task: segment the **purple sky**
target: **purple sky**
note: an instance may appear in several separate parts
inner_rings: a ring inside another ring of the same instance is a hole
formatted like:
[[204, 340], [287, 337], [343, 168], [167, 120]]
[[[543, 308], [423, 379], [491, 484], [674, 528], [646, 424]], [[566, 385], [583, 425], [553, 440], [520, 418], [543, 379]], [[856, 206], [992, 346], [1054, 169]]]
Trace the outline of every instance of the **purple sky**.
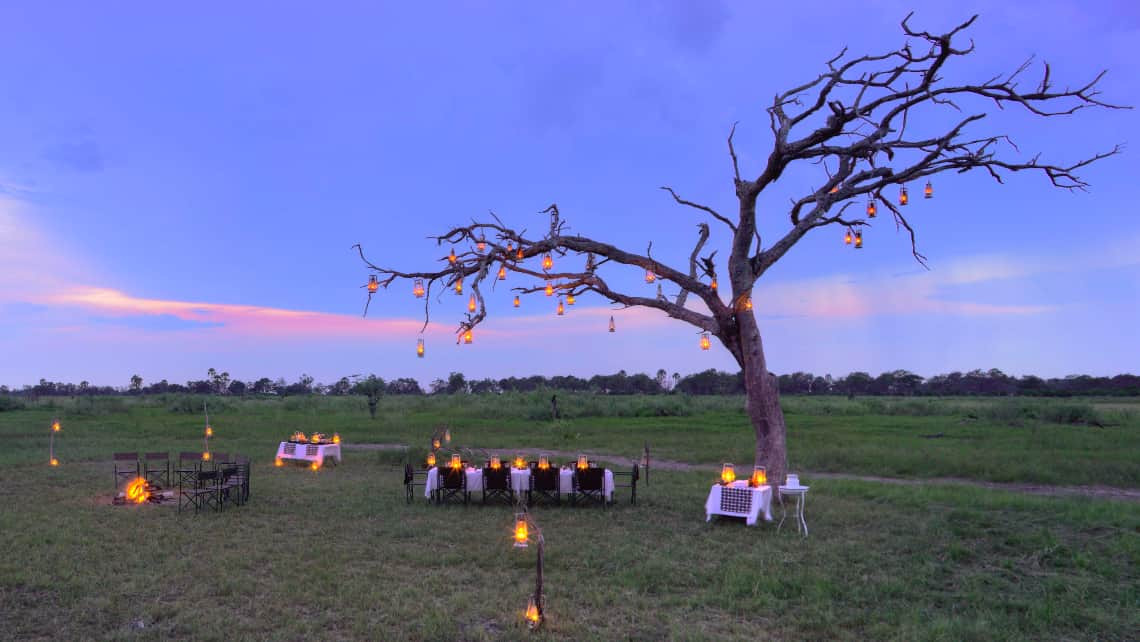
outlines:
[[[814, 77], [844, 44], [860, 55], [902, 45], [898, 22], [909, 10], [904, 3], [710, 3], [447, 3], [419, 11], [410, 3], [235, 3], [191, 7], [143, 3], [23, 3], [5, 8], [0, 24], [0, 333], [0, 382], [14, 387], [44, 378], [124, 386], [132, 374], [181, 382], [216, 368], [242, 379], [310, 374], [322, 382], [358, 372], [426, 381], [458, 369], [470, 377], [737, 369], [723, 348], [702, 353], [693, 329], [652, 311], [615, 311], [618, 333], [605, 333], [608, 305], [585, 297], [563, 317], [554, 317], [552, 300], [532, 296], [516, 311], [500, 289], [473, 346], [455, 346], [452, 332], [467, 300], [447, 295], [433, 310], [425, 360], [413, 355], [422, 309], [403, 283], [375, 298], [368, 320], [361, 320], [365, 272], [349, 246], [360, 241], [378, 263], [423, 270], [445, 252], [424, 238], [494, 209], [509, 224], [537, 232], [546, 221], [537, 211], [556, 201], [574, 231], [642, 252], [651, 240], [656, 258], [683, 266], [702, 218], [657, 190], [666, 183], [688, 197], [730, 212], [735, 202], [724, 138], [735, 121], [743, 171], [755, 176], [770, 144], [766, 108], [775, 93]], [[908, 239], [885, 221], [870, 231], [861, 253], [844, 247], [834, 227], [811, 234], [762, 280], [755, 293], [771, 367], [775, 372], [909, 369], [924, 375], [981, 367], [1052, 376], [1140, 372], [1140, 230], [1137, 226], [1137, 151], [1130, 149], [1083, 172], [1093, 186], [1088, 194], [1058, 192], [1041, 175], [1014, 175], [1001, 187], [982, 175], [937, 176], [935, 200], [916, 200], [909, 212], [932, 270], [923, 272], [909, 255]], [[1106, 67], [1105, 99], [1140, 105], [1139, 10], [1131, 2], [957, 2], [925, 5], [913, 24], [937, 32], [978, 11], [975, 54], [945, 71], [949, 79], [980, 81], [1015, 68], [1030, 55], [1049, 60], [1058, 83], [1081, 83]], [[988, 116], [973, 132], [1011, 134], [1022, 153], [1062, 163], [1140, 139], [1137, 111], [1087, 111], [1070, 118], [1043, 120], [1013, 109]], [[770, 239], [787, 229], [786, 202], [822, 183], [822, 169], [808, 166], [787, 176], [761, 198], [761, 229]], [[636, 270], [609, 278], [638, 293], [653, 293]], [[714, 222], [711, 246], [726, 255], [727, 234]], [[953, 113], [921, 124], [939, 129]]]

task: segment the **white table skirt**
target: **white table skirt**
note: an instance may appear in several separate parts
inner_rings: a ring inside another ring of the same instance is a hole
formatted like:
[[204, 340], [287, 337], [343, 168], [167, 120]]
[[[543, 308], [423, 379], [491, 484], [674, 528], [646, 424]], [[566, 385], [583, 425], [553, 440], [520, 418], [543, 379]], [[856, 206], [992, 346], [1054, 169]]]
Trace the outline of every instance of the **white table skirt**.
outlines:
[[339, 464], [342, 460], [340, 444], [304, 444], [289, 442], [280, 442], [276, 458], [313, 461], [323, 465], [324, 458], [333, 457]]
[[711, 520], [712, 515], [724, 515], [745, 518], [747, 525], [755, 525], [762, 510], [766, 521], [772, 521], [771, 507], [772, 491], [770, 486], [750, 487], [747, 481], [739, 480], [729, 485], [732, 494], [726, 496], [724, 492], [725, 486], [716, 483], [712, 486], [706, 502], [706, 521]]
[[[530, 469], [512, 469], [511, 468], [511, 486], [517, 494], [518, 489], [527, 490], [530, 486]], [[474, 468], [468, 468], [465, 473], [468, 492], [482, 491], [482, 469]], [[573, 489], [573, 469], [561, 468], [559, 475], [559, 492], [563, 494], [570, 494]], [[425, 487], [425, 497], [431, 498], [432, 494], [438, 487], [438, 468], [434, 467], [429, 469]], [[605, 469], [604, 476], [604, 493], [608, 500], [613, 502], [614, 485], [613, 474], [610, 469]]]

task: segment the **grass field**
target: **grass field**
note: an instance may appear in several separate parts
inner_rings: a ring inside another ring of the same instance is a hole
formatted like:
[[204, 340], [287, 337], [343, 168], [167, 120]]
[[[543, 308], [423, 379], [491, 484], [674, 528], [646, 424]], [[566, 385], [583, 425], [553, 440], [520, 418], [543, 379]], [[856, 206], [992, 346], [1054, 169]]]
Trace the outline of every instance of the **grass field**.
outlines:
[[[61, 405], [0, 413], [0, 433], [8, 447], [0, 453], [0, 526], [10, 554], [0, 557], [0, 618], [4, 638], [125, 639], [639, 639], [1131, 640], [1140, 626], [1140, 506], [1128, 502], [1029, 497], [962, 486], [902, 487], [866, 482], [813, 479], [807, 507], [811, 538], [731, 521], [704, 522], [703, 505], [712, 474], [655, 470], [636, 507], [623, 500], [613, 509], [536, 508], [535, 515], [545, 530], [548, 621], [538, 635], [527, 632], [520, 619], [533, 583], [534, 551], [511, 548], [509, 507], [438, 507], [404, 504], [399, 451], [347, 451], [344, 465], [319, 471], [271, 466], [276, 442], [295, 429], [337, 431], [349, 442], [425, 444], [435, 423], [451, 423], [456, 443], [473, 447], [566, 450], [635, 455], [647, 440], [656, 456], [685, 462], [749, 461], [752, 441], [737, 399], [562, 397], [569, 419], [549, 422], [542, 396], [385, 399], [374, 422], [361, 399], [211, 400], [214, 450], [247, 453], [255, 459], [252, 501], [244, 507], [195, 517], [164, 506], [113, 507], [109, 454], [116, 450], [196, 450], [204, 423], [192, 400], [180, 398], [67, 400]], [[1138, 407], [1119, 400], [1036, 401], [787, 399], [791, 466], [799, 470], [1140, 487]], [[48, 424], [56, 414], [63, 419], [58, 468], [46, 467]]]

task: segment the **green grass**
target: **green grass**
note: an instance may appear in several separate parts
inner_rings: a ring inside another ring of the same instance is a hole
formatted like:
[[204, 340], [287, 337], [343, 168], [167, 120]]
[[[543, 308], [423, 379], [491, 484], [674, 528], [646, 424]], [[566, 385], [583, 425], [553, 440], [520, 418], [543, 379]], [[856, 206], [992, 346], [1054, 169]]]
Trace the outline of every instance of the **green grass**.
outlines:
[[[579, 417], [554, 424], [529, 418], [537, 400], [385, 399], [379, 419], [370, 422], [361, 400], [220, 401], [211, 413], [217, 451], [239, 451], [255, 457], [252, 502], [236, 509], [194, 517], [163, 506], [115, 507], [111, 504], [110, 451], [199, 449], [202, 419], [179, 409], [177, 400], [128, 400], [113, 408], [43, 408], [0, 413], [0, 435], [8, 446], [0, 456], [0, 525], [9, 553], [0, 557], [0, 620], [5, 638], [100, 639], [639, 639], [1130, 640], [1140, 625], [1140, 506], [1123, 502], [1030, 497], [966, 487], [903, 487], [864, 482], [813, 479], [806, 507], [811, 538], [729, 520], [704, 523], [703, 502], [713, 475], [655, 470], [636, 507], [534, 509], [546, 536], [548, 623], [536, 636], [521, 626], [521, 613], [533, 584], [534, 551], [510, 546], [510, 508], [405, 505], [397, 452], [347, 451], [344, 465], [319, 471], [271, 466], [276, 442], [294, 429], [338, 431], [350, 442], [424, 442], [434, 422], [450, 421], [457, 442], [479, 447], [535, 447], [635, 454], [647, 438], [659, 455], [687, 461], [748, 460], [750, 438], [733, 399], [707, 401], [688, 417]], [[1036, 474], [1024, 459], [1062, 467], [1074, 444], [1093, 465], [1088, 481], [1116, 465], [1121, 485], [1136, 487], [1135, 424], [1099, 429], [1037, 420], [1020, 427], [948, 415], [788, 413], [794, 464], [802, 470], [821, 469], [829, 459], [810, 450], [852, 454], [846, 472], [900, 471], [922, 447], [937, 468], [965, 478], [1010, 467], [1021, 479]], [[54, 412], [63, 416], [59, 469], [45, 466], [48, 424]], [[900, 442], [912, 433], [945, 432], [943, 439]], [[969, 468], [970, 457], [993, 451], [991, 463]], [[614, 408], [624, 411], [638, 402], [622, 398]]]

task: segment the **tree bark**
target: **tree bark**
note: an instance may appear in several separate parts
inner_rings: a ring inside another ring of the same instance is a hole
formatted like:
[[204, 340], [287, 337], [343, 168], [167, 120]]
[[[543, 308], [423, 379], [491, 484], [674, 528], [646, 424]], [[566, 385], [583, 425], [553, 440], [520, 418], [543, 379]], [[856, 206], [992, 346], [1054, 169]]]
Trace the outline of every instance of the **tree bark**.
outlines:
[[760, 332], [752, 311], [742, 311], [737, 314], [737, 321], [740, 331], [741, 358], [745, 389], [747, 394], [746, 409], [755, 432], [756, 440], [754, 463], [759, 466], [765, 466], [768, 479], [773, 488], [773, 499], [779, 499], [778, 486], [784, 482], [787, 467], [786, 444], [786, 426], [779, 398], [778, 380], [767, 368]]

